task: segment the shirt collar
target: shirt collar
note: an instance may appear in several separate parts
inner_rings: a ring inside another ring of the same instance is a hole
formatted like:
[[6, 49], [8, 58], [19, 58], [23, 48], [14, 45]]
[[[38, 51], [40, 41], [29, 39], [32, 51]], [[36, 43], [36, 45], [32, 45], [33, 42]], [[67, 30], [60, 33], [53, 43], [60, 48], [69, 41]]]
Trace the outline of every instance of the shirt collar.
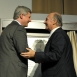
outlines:
[[20, 26], [21, 24], [19, 21], [15, 20], [13, 21], [16, 21]]
[[51, 31], [49, 37], [49, 39], [51, 35], [59, 28], [61, 27], [57, 27], [52, 30]]

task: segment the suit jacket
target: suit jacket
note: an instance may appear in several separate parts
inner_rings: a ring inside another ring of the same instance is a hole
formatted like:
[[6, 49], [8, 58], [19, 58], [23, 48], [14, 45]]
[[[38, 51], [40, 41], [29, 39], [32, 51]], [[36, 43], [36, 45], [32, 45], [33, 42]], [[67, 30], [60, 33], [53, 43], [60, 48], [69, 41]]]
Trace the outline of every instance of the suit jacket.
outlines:
[[76, 77], [76, 76], [73, 63], [73, 56], [72, 58], [73, 54], [72, 51], [72, 47], [68, 36], [65, 31], [62, 30], [62, 28], [57, 29], [53, 34], [52, 34], [45, 47], [44, 53], [42, 52], [35, 52], [35, 62], [37, 63], [41, 63], [42, 75], [42, 77]]
[[14, 21], [12, 22], [5, 28], [0, 37], [0, 77], [27, 77], [27, 69], [28, 63], [27, 59], [25, 59], [19, 55], [21, 54], [19, 53], [26, 51], [25, 48], [28, 47], [27, 41], [27, 37], [25, 28], [17, 23], [18, 22]]

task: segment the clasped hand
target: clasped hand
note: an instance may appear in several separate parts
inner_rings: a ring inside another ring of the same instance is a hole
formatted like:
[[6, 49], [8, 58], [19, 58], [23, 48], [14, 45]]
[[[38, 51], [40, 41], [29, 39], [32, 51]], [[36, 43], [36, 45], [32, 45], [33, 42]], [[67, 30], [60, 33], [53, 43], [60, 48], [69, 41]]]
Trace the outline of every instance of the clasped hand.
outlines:
[[31, 50], [33, 49], [27, 48], [25, 49], [29, 51], [27, 52], [22, 52], [20, 55], [25, 58], [30, 58], [34, 57], [35, 53], [35, 51]]

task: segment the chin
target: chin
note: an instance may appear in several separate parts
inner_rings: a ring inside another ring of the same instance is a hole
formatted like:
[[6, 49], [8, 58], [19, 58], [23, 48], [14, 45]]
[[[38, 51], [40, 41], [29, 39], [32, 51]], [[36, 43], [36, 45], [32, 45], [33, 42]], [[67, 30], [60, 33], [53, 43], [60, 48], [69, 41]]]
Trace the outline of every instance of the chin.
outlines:
[[28, 27], [28, 25], [24, 25], [24, 27]]

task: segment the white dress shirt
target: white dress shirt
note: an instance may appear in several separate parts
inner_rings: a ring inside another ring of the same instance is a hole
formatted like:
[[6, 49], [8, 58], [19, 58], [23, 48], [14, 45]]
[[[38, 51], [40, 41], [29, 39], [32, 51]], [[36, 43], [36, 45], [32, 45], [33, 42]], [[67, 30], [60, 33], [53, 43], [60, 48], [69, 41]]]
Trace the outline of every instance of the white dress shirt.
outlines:
[[52, 29], [49, 35], [49, 39], [53, 33], [59, 28], [61, 27], [56, 27], [58, 28], [54, 28], [53, 31]]

